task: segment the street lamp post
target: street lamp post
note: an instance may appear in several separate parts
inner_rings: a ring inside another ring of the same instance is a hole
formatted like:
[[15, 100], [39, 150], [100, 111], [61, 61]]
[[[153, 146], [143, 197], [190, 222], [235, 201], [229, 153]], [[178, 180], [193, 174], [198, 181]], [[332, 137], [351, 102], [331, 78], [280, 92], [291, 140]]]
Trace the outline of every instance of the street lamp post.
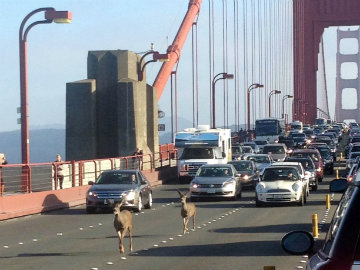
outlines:
[[250, 85], [247, 90], [247, 129], [250, 130], [250, 94], [251, 90], [258, 88], [262, 88], [265, 87], [261, 84], [258, 83], [254, 83]]
[[282, 92], [279, 90], [273, 90], [271, 91], [270, 92], [268, 98], [268, 114], [270, 118], [271, 116], [271, 96], [275, 94], [279, 94]]
[[[27, 36], [30, 29], [36, 25], [41, 24], [48, 24], [53, 22], [58, 23], [70, 23], [72, 18], [71, 12], [67, 11], [56, 11], [54, 8], [48, 7], [37, 9], [29, 13], [23, 20], [20, 26], [19, 33], [19, 50], [20, 72], [20, 81], [21, 111], [21, 138], [22, 160], [22, 164], [26, 164], [28, 166], [30, 162], [29, 147], [29, 121], [28, 98], [27, 64]], [[22, 191], [29, 191], [30, 185], [29, 186], [30, 180], [30, 173], [23, 168], [23, 175], [21, 183]], [[41, 12], [45, 12], [45, 20], [37, 21], [32, 23], [24, 30], [25, 25], [28, 19], [35, 14]]]
[[[169, 55], [167, 54], [161, 54], [157, 51], [150, 50], [141, 57], [139, 63], [138, 61], [137, 66], [138, 80], [141, 81], [143, 80], [144, 71], [147, 64], [154, 62], [157, 62], [158, 60], [161, 62], [168, 62], [169, 60]], [[153, 59], [148, 61], [143, 65], [142, 64], [143, 61], [147, 55], [149, 55], [151, 54], [153, 55]]]
[[[233, 74], [229, 74], [225, 72], [222, 73], [220, 73], [215, 76], [212, 81], [212, 108], [213, 112], [212, 123], [212, 128], [214, 129], [216, 128], [215, 121], [215, 85], [218, 80], [231, 79], [235, 78]], [[223, 76], [219, 78], [218, 78], [219, 76]]]
[[284, 95], [282, 99], [282, 118], [286, 117], [285, 116], [285, 112], [284, 105], [285, 100], [289, 98], [293, 98], [293, 96], [291, 95]]

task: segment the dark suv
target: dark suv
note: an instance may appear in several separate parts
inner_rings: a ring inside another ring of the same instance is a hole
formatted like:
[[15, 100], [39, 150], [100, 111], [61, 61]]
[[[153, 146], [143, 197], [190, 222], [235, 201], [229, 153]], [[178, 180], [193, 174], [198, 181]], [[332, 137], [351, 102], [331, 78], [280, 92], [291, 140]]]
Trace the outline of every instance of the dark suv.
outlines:
[[[345, 191], [334, 214], [330, 227], [326, 236], [324, 244], [321, 249], [316, 252], [309, 260], [306, 267], [307, 270], [351, 270], [360, 269], [360, 213], [359, 209], [360, 201], [360, 177], [359, 174], [353, 184], [348, 185], [346, 178], [333, 180], [330, 184], [330, 192], [341, 192]], [[287, 253], [300, 255], [303, 254], [313, 253], [314, 239], [310, 233], [303, 231], [294, 231], [285, 235], [281, 242], [283, 248]]]

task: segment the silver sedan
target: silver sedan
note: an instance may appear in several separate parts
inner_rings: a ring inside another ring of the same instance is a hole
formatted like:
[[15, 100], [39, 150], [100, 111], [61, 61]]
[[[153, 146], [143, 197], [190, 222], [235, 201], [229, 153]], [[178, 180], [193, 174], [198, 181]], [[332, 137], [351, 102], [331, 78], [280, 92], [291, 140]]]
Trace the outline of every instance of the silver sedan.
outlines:
[[229, 164], [208, 164], [200, 167], [195, 177], [190, 184], [190, 195], [192, 200], [205, 197], [217, 197], [230, 198], [234, 200], [241, 197], [241, 183], [239, 175], [233, 165]]

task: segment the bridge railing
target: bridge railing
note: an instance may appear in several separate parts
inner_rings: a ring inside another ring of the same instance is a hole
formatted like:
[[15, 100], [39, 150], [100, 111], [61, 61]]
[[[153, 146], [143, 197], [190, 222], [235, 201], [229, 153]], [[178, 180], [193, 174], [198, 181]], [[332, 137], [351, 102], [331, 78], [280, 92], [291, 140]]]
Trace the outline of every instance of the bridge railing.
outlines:
[[99, 159], [61, 162], [57, 163], [53, 162], [49, 163], [15, 164], [0, 165], [0, 196], [8, 196], [23, 193], [28, 193], [53, 190], [58, 189], [60, 185], [55, 182], [57, 178], [59, 165], [61, 165], [64, 177], [63, 181], [62, 188], [69, 188], [78, 186], [87, 185], [89, 181], [94, 181], [104, 170], [119, 169], [138, 169], [148, 171], [152, 171], [160, 167], [176, 165], [177, 151], [172, 144], [159, 146], [159, 153], [122, 157]]

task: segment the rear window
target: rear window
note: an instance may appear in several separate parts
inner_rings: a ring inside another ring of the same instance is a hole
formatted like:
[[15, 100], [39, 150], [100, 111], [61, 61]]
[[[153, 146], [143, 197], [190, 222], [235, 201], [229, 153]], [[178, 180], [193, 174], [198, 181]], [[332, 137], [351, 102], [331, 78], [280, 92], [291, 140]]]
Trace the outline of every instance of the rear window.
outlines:
[[280, 146], [264, 146], [263, 153], [265, 153], [266, 154], [270, 152], [274, 154], [281, 154], [285, 153], [285, 150], [283, 146], [279, 145]]

